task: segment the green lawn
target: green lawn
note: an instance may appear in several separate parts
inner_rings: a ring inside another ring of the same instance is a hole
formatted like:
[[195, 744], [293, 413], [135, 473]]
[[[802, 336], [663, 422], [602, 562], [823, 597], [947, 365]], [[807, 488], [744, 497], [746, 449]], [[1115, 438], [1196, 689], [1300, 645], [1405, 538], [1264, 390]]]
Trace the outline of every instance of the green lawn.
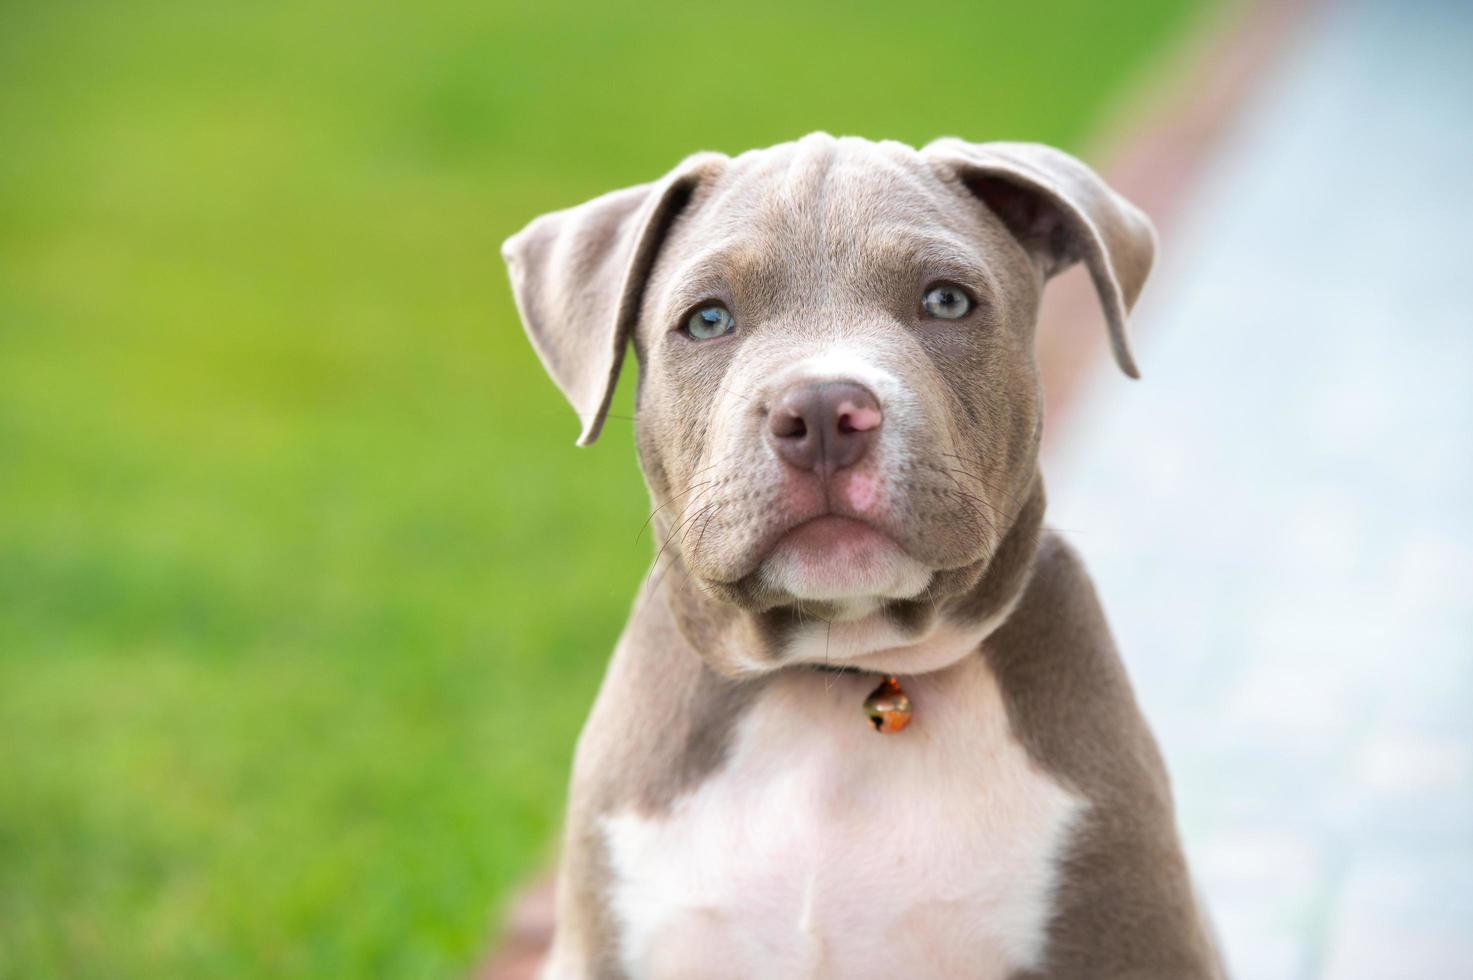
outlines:
[[1040, 139], [1078, 148], [1101, 109], [1183, 29], [1204, 0], [812, 5], [771, 0], [707, 9], [683, 2], [404, 5], [258, 2], [98, 3], [46, 0], [0, 10], [0, 977], [456, 976], [479, 958], [508, 892], [550, 856], [573, 739], [651, 548], [627, 422], [614, 420], [597, 448], [575, 451], [576, 424], [522, 340], [497, 252], [500, 241], [537, 213], [656, 175], [693, 149], [742, 150], [819, 129], [920, 142], [940, 134]]

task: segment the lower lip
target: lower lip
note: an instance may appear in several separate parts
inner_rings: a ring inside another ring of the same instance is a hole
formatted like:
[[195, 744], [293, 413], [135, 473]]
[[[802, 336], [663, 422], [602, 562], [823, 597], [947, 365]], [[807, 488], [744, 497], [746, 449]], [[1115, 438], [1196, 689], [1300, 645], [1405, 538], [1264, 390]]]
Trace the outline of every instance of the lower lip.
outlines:
[[893, 547], [890, 539], [865, 523], [850, 518], [830, 515], [809, 520], [785, 534], [780, 544], [790, 549], [814, 557], [831, 557], [839, 554], [884, 547]]

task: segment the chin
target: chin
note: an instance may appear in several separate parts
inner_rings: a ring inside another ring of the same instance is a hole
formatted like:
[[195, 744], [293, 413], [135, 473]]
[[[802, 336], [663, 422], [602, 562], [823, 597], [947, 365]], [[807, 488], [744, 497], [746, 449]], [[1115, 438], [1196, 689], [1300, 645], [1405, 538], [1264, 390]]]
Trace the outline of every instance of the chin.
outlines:
[[911, 599], [921, 594], [930, 582], [933, 572], [910, 556], [889, 536], [863, 522], [844, 517], [824, 516], [805, 522], [782, 536], [758, 570], [763, 585], [772, 592], [787, 595], [795, 600], [856, 604], [856, 612], [868, 611], [867, 600]]

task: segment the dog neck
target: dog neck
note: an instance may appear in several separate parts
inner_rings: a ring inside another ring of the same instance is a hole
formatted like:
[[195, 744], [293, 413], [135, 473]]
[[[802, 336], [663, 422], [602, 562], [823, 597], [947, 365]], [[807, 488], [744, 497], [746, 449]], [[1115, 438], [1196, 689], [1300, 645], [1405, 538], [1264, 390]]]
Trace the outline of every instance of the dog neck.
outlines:
[[729, 677], [751, 677], [794, 666], [838, 668], [888, 675], [914, 675], [943, 669], [978, 648], [983, 639], [1004, 622], [1027, 585], [1041, 533], [1046, 500], [1041, 477], [1036, 471], [999, 545], [988, 558], [967, 567], [939, 571], [924, 594], [916, 599], [886, 601], [864, 616], [851, 619], [835, 619], [835, 610], [810, 604], [785, 605], [759, 611], [746, 610], [712, 596], [686, 570], [678, 554], [649, 588], [661, 591], [682, 634], [714, 670]]

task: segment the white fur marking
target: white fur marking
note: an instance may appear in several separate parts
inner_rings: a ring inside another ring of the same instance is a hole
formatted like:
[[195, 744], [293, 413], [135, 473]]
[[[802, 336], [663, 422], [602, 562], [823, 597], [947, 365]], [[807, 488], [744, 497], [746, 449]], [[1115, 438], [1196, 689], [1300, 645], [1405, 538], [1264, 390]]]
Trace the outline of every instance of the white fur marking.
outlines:
[[901, 392], [902, 386], [894, 375], [857, 352], [852, 345], [832, 345], [804, 359], [793, 366], [791, 375], [816, 381], [835, 380], [854, 381], [869, 387], [883, 404], [892, 400]]
[[939, 977], [1000, 978], [1041, 963], [1060, 854], [1085, 802], [1034, 766], [1011, 733], [996, 680], [982, 657], [971, 657], [948, 670], [905, 681], [918, 712], [910, 729], [889, 737], [871, 731], [858, 707], [873, 678], [793, 672], [777, 680], [742, 720], [726, 765], [659, 818], [626, 811], [603, 818], [612, 875], [611, 902], [626, 970], [637, 977]]
[[815, 568], [809, 563], [783, 552], [770, 555], [758, 571], [768, 588], [802, 600], [851, 602], [858, 599], [874, 603], [880, 599], [911, 599], [923, 592], [933, 576], [933, 572], [898, 548], [892, 545], [879, 549], [869, 548], [864, 559], [840, 554], [832, 556], [828, 564]]

